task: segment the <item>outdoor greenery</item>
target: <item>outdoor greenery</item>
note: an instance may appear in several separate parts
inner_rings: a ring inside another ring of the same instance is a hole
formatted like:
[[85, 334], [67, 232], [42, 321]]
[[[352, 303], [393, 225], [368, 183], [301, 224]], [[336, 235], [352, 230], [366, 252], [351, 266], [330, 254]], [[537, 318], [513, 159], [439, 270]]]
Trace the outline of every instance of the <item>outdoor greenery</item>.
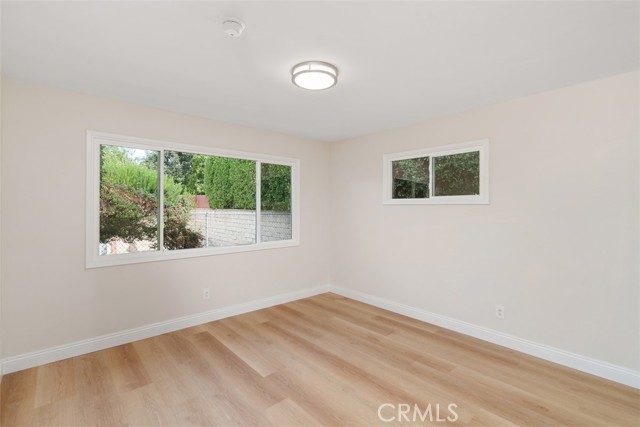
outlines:
[[[194, 154], [167, 150], [164, 154], [164, 245], [166, 249], [177, 249], [202, 247], [204, 236], [188, 227], [191, 210], [195, 208], [195, 195], [206, 195], [211, 209], [235, 209], [256, 210], [256, 161]], [[158, 231], [159, 151], [139, 150], [122, 147], [103, 145], [101, 149], [100, 166], [100, 242], [105, 243], [117, 239], [130, 243], [137, 241], [152, 241], [152, 248], [157, 249]], [[291, 167], [264, 163], [261, 167], [261, 209], [268, 210], [291, 212]]]
[[[479, 195], [479, 178], [480, 174], [479, 151], [433, 157], [434, 179], [433, 188], [434, 196]], [[423, 198], [431, 197], [429, 190], [430, 171], [429, 166], [430, 161], [429, 157], [416, 158], [394, 161], [392, 165], [393, 185], [393, 198], [398, 199]]]
[[157, 202], [154, 196], [103, 180], [100, 187], [100, 242], [106, 243], [114, 239], [121, 239], [126, 242], [132, 242], [136, 240], [148, 240], [157, 245], [157, 234], [158, 230], [157, 219]]
[[261, 163], [261, 209], [265, 211], [291, 212], [291, 166]]
[[185, 193], [195, 195], [201, 195], [205, 194], [205, 165], [207, 156], [201, 155], [193, 155], [190, 168], [185, 180]]
[[[158, 192], [159, 182], [157, 174], [157, 163], [158, 153], [152, 151], [132, 150], [120, 147], [102, 145], [101, 150], [100, 221], [100, 241], [105, 243], [117, 238], [130, 243], [137, 241], [152, 241], [152, 248], [157, 249], [158, 235]], [[169, 176], [164, 177], [164, 245], [166, 249], [182, 249], [202, 246], [203, 236], [187, 227], [191, 205], [188, 199], [181, 196], [184, 187]], [[154, 155], [156, 165], [152, 164]], [[135, 157], [140, 154], [144, 157]]]
[[[157, 158], [158, 152], [152, 151], [144, 151], [145, 157], [141, 159], [134, 159], [130, 158], [132, 150], [128, 150], [122, 147], [108, 146], [103, 145], [101, 151], [101, 182], [116, 184], [154, 197], [157, 195], [159, 183], [157, 173]], [[165, 204], [176, 204], [183, 189], [183, 186], [176, 182], [172, 176], [166, 176], [164, 182]], [[151, 160], [155, 155], [155, 161]]]
[[416, 158], [394, 161], [392, 165], [393, 183], [393, 198], [398, 199], [425, 198], [429, 198], [429, 157]]
[[184, 197], [180, 197], [175, 205], [165, 205], [164, 210], [164, 247], [169, 250], [193, 248], [198, 248], [204, 246], [204, 236], [200, 233], [189, 228], [188, 224], [190, 217], [190, 211], [195, 207], [192, 200]]
[[433, 161], [434, 167], [434, 196], [478, 195], [480, 192], [479, 180], [480, 172], [479, 151], [474, 151], [465, 153], [434, 157]]
[[248, 160], [220, 157], [206, 156], [204, 171], [204, 189], [210, 205], [211, 209], [245, 209], [252, 210], [256, 208], [256, 162]]
[[[169, 151], [165, 151], [165, 174], [173, 178], [174, 182], [183, 184], [183, 195], [206, 195], [211, 209], [245, 209], [252, 210], [256, 209], [256, 162], [251, 160], [212, 156]], [[261, 209], [285, 212], [291, 211], [291, 166], [261, 163]]]

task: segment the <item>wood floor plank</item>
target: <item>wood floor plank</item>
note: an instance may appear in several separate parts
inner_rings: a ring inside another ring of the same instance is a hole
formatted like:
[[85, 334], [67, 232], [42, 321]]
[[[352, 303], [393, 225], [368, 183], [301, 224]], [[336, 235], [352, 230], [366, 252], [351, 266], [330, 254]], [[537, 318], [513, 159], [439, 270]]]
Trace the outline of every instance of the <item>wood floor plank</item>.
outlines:
[[204, 332], [193, 337], [197, 342], [197, 346], [209, 360], [213, 367], [208, 372], [216, 371], [220, 374], [212, 378], [216, 384], [225, 383], [236, 392], [241, 400], [253, 410], [255, 409], [263, 411], [286, 398], [268, 385], [268, 381], [255, 371], [232, 351], [208, 332]]
[[38, 368], [34, 368], [18, 373], [5, 375], [1, 384], [2, 390], [2, 402], [0, 402], [0, 426], [30, 426], [36, 424], [35, 401]]
[[387, 325], [382, 325], [372, 321], [368, 315], [363, 315], [354, 310], [344, 310], [329, 301], [321, 299], [308, 298], [300, 301], [300, 304], [309, 307], [315, 307], [334, 314], [334, 316], [344, 318], [354, 323], [375, 333], [385, 335], [389, 334], [393, 332], [393, 328]]
[[114, 385], [118, 393], [124, 393], [144, 386], [150, 384], [150, 378], [137, 352], [132, 344], [128, 344], [104, 350], [106, 367], [113, 379]]
[[283, 365], [276, 360], [269, 360], [265, 358], [260, 350], [260, 346], [254, 341], [245, 339], [235, 330], [229, 326], [230, 321], [213, 322], [207, 325], [207, 331], [213, 335], [245, 362], [261, 375], [265, 377], [283, 368]]
[[292, 400], [287, 398], [267, 409], [267, 416], [272, 426], [283, 427], [318, 427], [322, 425], [303, 409]]
[[147, 426], [170, 427], [177, 425], [174, 417], [165, 410], [161, 394], [153, 382], [149, 384], [124, 392], [122, 400], [124, 417], [128, 425], [135, 426]]
[[171, 354], [167, 352], [161, 344], [164, 340], [165, 336], [160, 336], [132, 343], [144, 364], [150, 378], [151, 382], [157, 389], [162, 400], [162, 406], [167, 407], [179, 406], [189, 400], [194, 392], [194, 387], [190, 379], [183, 374], [175, 363]]
[[[4, 376], [0, 391], [0, 427], [188, 426], [362, 426], [513, 427], [517, 426], [640, 427], [640, 391], [451, 331], [334, 294], [325, 294], [225, 319]], [[441, 411], [454, 402], [456, 421], [434, 419], [437, 410]]]
[[37, 368], [37, 384], [34, 404], [36, 408], [75, 396], [75, 386], [74, 363], [73, 359], [67, 359]]
[[[172, 355], [174, 362], [178, 367], [179, 375], [189, 379], [188, 384], [192, 387], [187, 395], [198, 397], [197, 402], [206, 401], [210, 407], [207, 412], [213, 411], [217, 421], [213, 424], [221, 423], [228, 424], [240, 419], [247, 425], [264, 425], [266, 418], [243, 397], [231, 381], [226, 381], [222, 374], [224, 368], [213, 365], [208, 357], [191, 342], [178, 334], [168, 334], [162, 342], [166, 351]], [[189, 399], [188, 405], [193, 404], [193, 400]]]
[[81, 424], [80, 417], [85, 414], [80, 410], [82, 407], [77, 396], [66, 399], [58, 399], [48, 404], [35, 408], [35, 416], [37, 420], [36, 425], [45, 427], [66, 426], [75, 426]]
[[[423, 382], [388, 363], [382, 362], [377, 358], [375, 354], [362, 352], [355, 349], [356, 345], [355, 341], [339, 342], [336, 336], [328, 337], [321, 341], [312, 341], [312, 337], [306, 337], [294, 325], [279, 324], [278, 326], [271, 324], [268, 328], [284, 337], [295, 337], [295, 349], [303, 355], [306, 360], [323, 370], [325, 376], [337, 378], [349, 387], [356, 385], [358, 390], [365, 390], [367, 393], [359, 393], [369, 409], [366, 420], [366, 425], [372, 425], [377, 424], [377, 408], [384, 403], [403, 403], [411, 406], [418, 405], [424, 408], [428, 403], [445, 406], [451, 402], [450, 398], [446, 403], [438, 394], [431, 390], [428, 383]], [[403, 365], [410, 363], [410, 359], [393, 360]], [[471, 419], [471, 414], [464, 414], [465, 410], [463, 407], [461, 416]]]

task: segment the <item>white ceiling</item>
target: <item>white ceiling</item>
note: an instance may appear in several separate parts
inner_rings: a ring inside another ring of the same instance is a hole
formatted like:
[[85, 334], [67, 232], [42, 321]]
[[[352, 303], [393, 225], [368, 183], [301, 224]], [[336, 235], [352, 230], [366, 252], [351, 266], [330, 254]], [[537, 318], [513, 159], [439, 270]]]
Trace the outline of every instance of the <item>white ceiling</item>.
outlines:
[[[404, 125], [494, 102], [630, 71], [639, 68], [639, 2], [559, 2], [293, 1], [220, 2], [206, 1], [55, 2], [2, 1], [2, 73], [7, 76], [186, 113], [322, 140], [338, 140]], [[290, 83], [290, 67], [304, 60], [324, 60], [340, 68], [339, 84], [330, 90], [316, 92], [301, 90]], [[228, 16], [239, 17], [248, 25], [241, 38], [230, 38], [221, 31], [221, 19]]]

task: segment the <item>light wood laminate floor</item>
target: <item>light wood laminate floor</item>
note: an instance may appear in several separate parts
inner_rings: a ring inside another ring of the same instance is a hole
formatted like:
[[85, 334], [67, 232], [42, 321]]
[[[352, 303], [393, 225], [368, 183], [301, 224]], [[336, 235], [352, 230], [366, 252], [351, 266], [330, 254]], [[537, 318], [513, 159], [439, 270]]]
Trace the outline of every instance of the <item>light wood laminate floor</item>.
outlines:
[[0, 417], [2, 427], [17, 426], [344, 426], [640, 426], [640, 391], [332, 294], [321, 295], [7, 375], [2, 381]]

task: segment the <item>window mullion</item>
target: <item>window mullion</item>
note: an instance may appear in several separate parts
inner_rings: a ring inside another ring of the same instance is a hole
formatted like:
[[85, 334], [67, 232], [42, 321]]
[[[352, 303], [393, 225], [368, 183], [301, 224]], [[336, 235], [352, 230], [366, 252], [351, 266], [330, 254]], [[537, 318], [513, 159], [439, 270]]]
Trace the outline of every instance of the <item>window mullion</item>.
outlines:
[[159, 154], [159, 164], [158, 168], [159, 174], [159, 183], [158, 187], [159, 191], [158, 198], [158, 245], [159, 251], [164, 251], [164, 149], [160, 149]]
[[434, 164], [433, 160], [434, 156], [429, 156], [429, 182], [428, 189], [429, 193], [427, 197], [432, 198], [434, 197], [433, 189], [433, 185], [435, 177]]
[[261, 162], [256, 160], [256, 243], [259, 244], [261, 243]]

